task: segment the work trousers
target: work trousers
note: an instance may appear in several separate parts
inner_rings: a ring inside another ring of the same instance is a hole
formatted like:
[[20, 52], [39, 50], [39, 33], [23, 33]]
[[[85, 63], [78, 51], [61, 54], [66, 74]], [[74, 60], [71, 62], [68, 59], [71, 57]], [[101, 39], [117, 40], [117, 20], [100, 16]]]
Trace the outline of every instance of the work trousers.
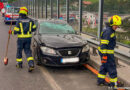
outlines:
[[17, 53], [16, 57], [17, 59], [21, 59], [22, 57], [22, 51], [24, 48], [24, 51], [26, 55], [27, 58], [32, 57], [32, 52], [30, 48], [31, 42], [31, 38], [18, 38], [17, 43]]
[[[105, 77], [99, 77], [101, 76], [105, 75], [104, 76], [108, 73], [110, 77], [110, 79], [114, 79], [117, 78], [117, 74], [116, 65], [114, 57], [114, 54], [107, 54], [107, 56], [108, 58], [106, 63], [102, 63], [102, 66], [101, 64], [99, 73], [100, 75], [98, 77], [98, 83], [103, 83], [105, 81]], [[99, 53], [100, 57], [101, 55], [101, 60], [103, 55], [101, 52], [100, 52]], [[114, 82], [114, 81], [113, 80], [113, 82]]]

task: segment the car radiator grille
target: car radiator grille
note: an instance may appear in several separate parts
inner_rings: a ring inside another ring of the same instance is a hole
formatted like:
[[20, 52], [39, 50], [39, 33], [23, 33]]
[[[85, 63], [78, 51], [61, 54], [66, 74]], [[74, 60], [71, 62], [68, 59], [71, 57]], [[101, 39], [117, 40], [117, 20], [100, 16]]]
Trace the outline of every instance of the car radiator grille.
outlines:
[[58, 53], [61, 54], [59, 55], [64, 57], [71, 56], [78, 56], [80, 52], [80, 49], [76, 48], [72, 48], [74, 49], [66, 49], [58, 50]]

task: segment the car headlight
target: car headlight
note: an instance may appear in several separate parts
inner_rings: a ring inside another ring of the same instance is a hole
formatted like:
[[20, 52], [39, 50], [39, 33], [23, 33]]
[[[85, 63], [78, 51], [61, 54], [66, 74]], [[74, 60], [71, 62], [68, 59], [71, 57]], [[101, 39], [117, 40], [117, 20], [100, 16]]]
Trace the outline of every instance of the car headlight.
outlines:
[[90, 51], [89, 50], [89, 45], [85, 45], [82, 50], [82, 52]]
[[56, 51], [54, 49], [43, 46], [41, 47], [40, 47], [43, 53], [54, 54], [56, 54]]

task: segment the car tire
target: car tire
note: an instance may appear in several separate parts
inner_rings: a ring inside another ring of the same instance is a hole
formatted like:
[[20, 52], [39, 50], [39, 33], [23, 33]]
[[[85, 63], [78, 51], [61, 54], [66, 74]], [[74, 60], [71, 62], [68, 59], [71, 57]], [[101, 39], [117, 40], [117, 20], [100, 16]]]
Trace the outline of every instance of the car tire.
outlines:
[[40, 65], [38, 66], [42, 65], [41, 60], [39, 59], [37, 54], [35, 54], [34, 57], [36, 64], [36, 65]]
[[38, 51], [34, 44], [32, 44], [33, 51], [33, 55], [36, 65], [40, 65], [38, 66], [42, 65], [42, 63], [38, 55]]
[[8, 23], [9, 22], [5, 22], [6, 26]]

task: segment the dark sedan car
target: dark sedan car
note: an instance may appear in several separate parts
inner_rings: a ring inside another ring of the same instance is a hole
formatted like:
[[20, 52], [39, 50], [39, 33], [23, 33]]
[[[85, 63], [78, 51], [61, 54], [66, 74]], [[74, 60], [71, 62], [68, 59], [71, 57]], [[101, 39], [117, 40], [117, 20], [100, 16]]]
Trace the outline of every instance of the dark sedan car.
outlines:
[[33, 38], [32, 42], [33, 52], [34, 59], [35, 59], [37, 64], [40, 65], [42, 64], [52, 66], [71, 66], [84, 64], [88, 61], [90, 56], [89, 55], [89, 47], [86, 40], [83, 40], [81, 36], [77, 34], [76, 33], [74, 29], [64, 21], [58, 20], [37, 20], [36, 24], [37, 24], [38, 27], [36, 32], [34, 33], [33, 34]]

